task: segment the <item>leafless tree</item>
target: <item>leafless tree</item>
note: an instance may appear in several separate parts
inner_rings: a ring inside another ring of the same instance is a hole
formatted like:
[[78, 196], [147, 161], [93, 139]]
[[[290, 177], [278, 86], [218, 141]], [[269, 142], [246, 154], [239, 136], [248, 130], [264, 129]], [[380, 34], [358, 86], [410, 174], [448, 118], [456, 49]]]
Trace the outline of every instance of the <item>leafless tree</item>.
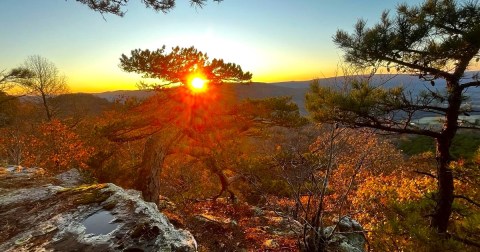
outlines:
[[48, 121], [52, 120], [55, 108], [52, 103], [52, 98], [58, 95], [66, 93], [68, 89], [65, 76], [61, 75], [55, 65], [47, 59], [38, 55], [29, 56], [24, 63], [23, 68], [28, 70], [31, 74], [30, 78], [24, 79], [19, 81], [22, 87], [24, 87], [30, 95], [38, 96], [47, 116]]

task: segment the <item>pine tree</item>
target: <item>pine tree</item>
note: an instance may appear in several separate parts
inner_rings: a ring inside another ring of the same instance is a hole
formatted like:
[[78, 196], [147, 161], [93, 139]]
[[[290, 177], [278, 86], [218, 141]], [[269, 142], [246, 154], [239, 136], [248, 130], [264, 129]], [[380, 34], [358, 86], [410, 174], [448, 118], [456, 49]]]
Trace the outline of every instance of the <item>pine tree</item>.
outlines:
[[[455, 197], [452, 171], [449, 166], [451, 160], [450, 149], [454, 137], [459, 129], [465, 128], [480, 129], [474, 125], [459, 124], [459, 115], [474, 111], [465, 104], [464, 94], [467, 89], [480, 86], [478, 74], [465, 74], [469, 66], [479, 59], [480, 39], [480, 6], [478, 1], [428, 0], [418, 6], [399, 5], [393, 18], [387, 10], [382, 14], [380, 22], [368, 28], [364, 20], [359, 20], [351, 33], [339, 30], [334, 37], [334, 43], [345, 52], [345, 61], [356, 67], [366, 68], [383, 69], [411, 74], [426, 82], [426, 91], [417, 97], [413, 97], [401, 88], [384, 89], [380, 87], [374, 87], [366, 80], [354, 80], [347, 91], [313, 85], [307, 97], [307, 107], [317, 120], [327, 122], [336, 122], [355, 127], [369, 127], [391, 132], [429, 136], [436, 140], [436, 151], [437, 167], [436, 176], [438, 187], [435, 211], [432, 216], [432, 226], [440, 233], [446, 233], [452, 210], [452, 205]], [[412, 117], [419, 112], [429, 112], [441, 115], [444, 121], [442, 129], [421, 128], [411, 123]], [[432, 87], [438, 80], [444, 80], [446, 84], [446, 93]]]

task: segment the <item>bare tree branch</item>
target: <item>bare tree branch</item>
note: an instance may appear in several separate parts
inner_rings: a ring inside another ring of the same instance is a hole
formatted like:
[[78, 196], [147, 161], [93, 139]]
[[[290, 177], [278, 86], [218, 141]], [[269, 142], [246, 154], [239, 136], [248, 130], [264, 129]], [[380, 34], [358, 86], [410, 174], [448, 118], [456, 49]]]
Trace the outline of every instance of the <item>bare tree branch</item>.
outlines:
[[454, 195], [454, 198], [458, 198], [463, 199], [472, 204], [475, 205], [475, 206], [480, 208], [480, 203], [477, 202], [473, 200], [466, 196], [462, 195]]
[[412, 172], [420, 174], [425, 175], [432, 178], [436, 179], [438, 178], [434, 175], [430, 173], [417, 170], [416, 170]]

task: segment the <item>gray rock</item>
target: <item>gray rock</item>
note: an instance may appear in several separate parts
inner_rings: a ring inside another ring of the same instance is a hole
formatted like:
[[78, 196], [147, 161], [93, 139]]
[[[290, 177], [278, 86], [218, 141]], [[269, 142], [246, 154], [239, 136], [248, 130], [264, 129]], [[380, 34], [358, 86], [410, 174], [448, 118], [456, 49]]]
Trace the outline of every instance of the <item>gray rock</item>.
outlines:
[[55, 178], [50, 178], [38, 175], [38, 170], [12, 169], [0, 175], [0, 251], [178, 251], [196, 251], [197, 245], [195, 240], [189, 232], [174, 227], [164, 215], [159, 212], [155, 204], [143, 201], [137, 191], [125, 190], [113, 184], [99, 184], [76, 186], [80, 181], [78, 172], [70, 171], [66, 174], [60, 175]]
[[60, 181], [61, 185], [67, 187], [78, 186], [84, 183], [85, 182], [82, 176], [78, 170], [79, 169], [71, 169], [71, 170], [64, 172], [54, 177]]
[[4, 168], [6, 173], [11, 175], [12, 174], [13, 174], [18, 177], [22, 176], [26, 176], [29, 177], [43, 175], [45, 172], [45, 170], [41, 168], [35, 167], [31, 168], [25, 167], [18, 165], [10, 165], [5, 168]]
[[[326, 227], [318, 233], [323, 234], [324, 246], [327, 248], [326, 251], [343, 252], [365, 252], [365, 246], [366, 241], [363, 229], [359, 223], [348, 216], [344, 216], [339, 220], [337, 225], [331, 226]], [[308, 244], [312, 244], [318, 242], [312, 239], [314, 236], [312, 231], [306, 240]], [[306, 245], [302, 243], [302, 250], [304, 251], [308, 250]], [[308, 247], [313, 247], [312, 245]]]
[[363, 229], [359, 223], [348, 216], [344, 216], [338, 223], [338, 227], [339, 233], [335, 235], [345, 237], [340, 245], [344, 249], [340, 251], [351, 252], [349, 251], [356, 252], [360, 252], [364, 251], [364, 248], [366, 240], [363, 233]]

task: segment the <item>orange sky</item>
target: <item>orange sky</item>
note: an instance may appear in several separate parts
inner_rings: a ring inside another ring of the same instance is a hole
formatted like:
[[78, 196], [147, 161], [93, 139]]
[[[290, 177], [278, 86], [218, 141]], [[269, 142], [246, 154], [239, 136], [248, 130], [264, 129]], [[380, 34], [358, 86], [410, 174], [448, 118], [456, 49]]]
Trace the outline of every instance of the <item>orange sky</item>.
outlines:
[[[226, 0], [218, 4], [209, 2], [203, 9], [191, 8], [188, 0], [178, 0], [176, 7], [167, 14], [157, 13], [144, 7], [140, 1], [130, 1], [126, 7], [127, 13], [123, 18], [107, 14], [103, 16], [74, 1], [0, 0], [0, 9], [5, 11], [0, 16], [0, 23], [4, 24], [0, 44], [0, 70], [7, 70], [21, 65], [28, 56], [39, 55], [54, 63], [66, 77], [72, 92], [99, 92], [109, 90], [136, 89], [136, 85], [141, 79], [139, 75], [123, 72], [118, 66], [120, 56], [134, 49], [157, 49], [164, 45], [168, 48], [194, 46], [201, 51], [208, 54], [210, 58], [221, 58], [228, 62], [239, 64], [246, 71], [251, 71], [255, 82], [299, 81], [333, 76], [337, 69], [337, 65], [341, 60], [341, 51], [336, 48], [332, 41], [332, 37], [338, 29], [351, 30], [358, 18], [365, 18], [372, 24], [378, 21], [383, 10], [395, 8], [398, 0], [371, 0], [367, 6], [363, 1], [350, 0], [340, 1], [288, 1]], [[413, 0], [408, 3], [420, 2], [422, 0]]]

